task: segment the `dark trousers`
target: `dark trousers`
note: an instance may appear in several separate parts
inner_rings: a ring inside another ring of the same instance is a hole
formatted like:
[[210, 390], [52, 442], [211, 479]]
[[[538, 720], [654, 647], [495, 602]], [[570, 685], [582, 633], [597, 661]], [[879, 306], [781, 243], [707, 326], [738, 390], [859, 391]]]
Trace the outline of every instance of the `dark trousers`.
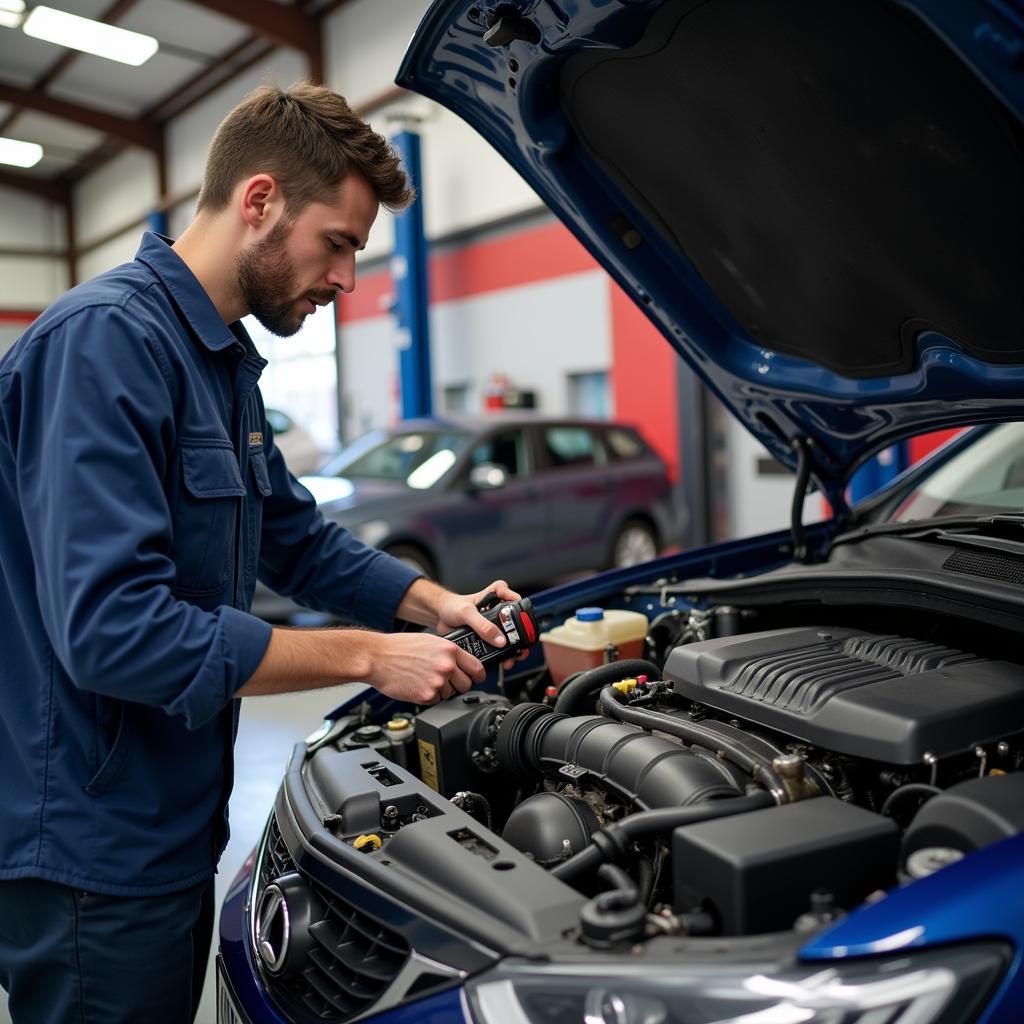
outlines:
[[168, 895], [152, 897], [118, 897], [84, 892], [40, 879], [0, 881], [0, 984], [9, 992], [9, 1010], [14, 1024], [190, 1024], [198, 1008], [210, 947], [214, 914], [214, 880]]

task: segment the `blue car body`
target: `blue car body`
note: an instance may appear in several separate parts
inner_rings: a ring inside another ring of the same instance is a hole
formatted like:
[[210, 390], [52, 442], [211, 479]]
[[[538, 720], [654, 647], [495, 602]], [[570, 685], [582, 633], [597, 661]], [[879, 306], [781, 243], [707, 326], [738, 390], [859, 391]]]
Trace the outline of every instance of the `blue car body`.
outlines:
[[[812, 798], [779, 789], [745, 840], [779, 868], [768, 888], [838, 856], [836, 885], [874, 859], [836, 850], [789, 863], [759, 845], [781, 807], [858, 805], [902, 847], [894, 877], [855, 898], [766, 929], [729, 923], [726, 894], [695, 901], [670, 900], [637, 931], [601, 930], [611, 906], [632, 905], [621, 869], [607, 871], [604, 905], [585, 884], [578, 904], [547, 877], [565, 878], [582, 851], [550, 856], [536, 833], [548, 812], [508, 823], [537, 796], [564, 809], [583, 792], [603, 815], [612, 789], [634, 810], [660, 806], [615, 779], [611, 757], [589, 768], [583, 740], [553, 760], [544, 731], [574, 680], [548, 697], [541, 649], [505, 680], [491, 680], [485, 701], [523, 698], [494, 717], [498, 765], [537, 768], [538, 793], [489, 791], [505, 817], [505, 832], [465, 819], [466, 792], [423, 797], [425, 816], [386, 833], [380, 850], [346, 830], [352, 772], [375, 771], [389, 793], [423, 792], [406, 768], [382, 767], [382, 745], [352, 743], [355, 728], [403, 711], [442, 730], [448, 710], [418, 716], [371, 693], [332, 711], [318, 736], [297, 747], [258, 858], [240, 874], [221, 912], [221, 956], [240, 1016], [259, 1024], [310, 1019], [400, 1021], [650, 1020], [688, 1024], [820, 1021], [1008, 1024], [1024, 1019], [1024, 824], [986, 795], [1021, 784], [1019, 584], [1020, 477], [1013, 461], [988, 499], [956, 489], [1024, 409], [1024, 177], [1022, 173], [1024, 14], [1019, 3], [900, 0], [826, 4], [732, 0], [517, 0], [505, 3], [440, 0], [427, 11], [397, 80], [455, 110], [506, 157], [644, 309], [690, 366], [778, 459], [797, 470], [798, 499], [814, 480], [834, 509], [828, 522], [669, 556], [546, 591], [533, 598], [541, 630], [552, 631], [582, 607], [643, 612], [651, 620], [646, 649], [688, 708], [682, 729], [713, 723], [724, 763], [737, 736], [786, 751], [810, 773]], [[365, 949], [391, 949], [396, 961], [375, 997], [361, 963], [345, 983], [361, 990], [347, 1011], [316, 1003], [324, 975], [310, 971], [309, 1003], [296, 1009], [275, 972], [269, 884], [296, 872], [332, 900]], [[855, 469], [882, 447], [930, 429], [979, 424], [851, 511], [844, 491]], [[865, 706], [848, 700], [827, 731], [814, 718], [857, 687], [820, 682], [811, 670], [836, 641], [847, 654], [867, 639], [873, 671], [900, 663]], [[667, 870], [686, 888], [685, 857], [709, 859], [738, 886], [755, 876], [742, 843], [721, 859], [706, 829], [701, 849], [681, 825], [646, 892], [659, 893]], [[659, 703], [624, 683], [618, 697], [600, 689], [602, 715]], [[775, 657], [798, 651], [761, 689], [743, 689], [742, 670]], [[929, 804], [943, 809], [923, 850], [938, 861], [912, 867], [911, 834], [925, 835]], [[344, 813], [315, 821], [315, 798], [334, 785]], [[965, 849], [950, 836], [974, 830], [974, 813], [999, 827]], [[921, 495], [949, 494], [944, 515], [913, 516]], [[988, 672], [1001, 712], [976, 718]], [[481, 859], [503, 870], [493, 892], [475, 881]], [[589, 737], [609, 720], [572, 714], [570, 724]], [[664, 716], [630, 739], [657, 745]], [[625, 868], [646, 854], [641, 841], [617, 854]], [[927, 675], [933, 690], [908, 702], [908, 688]], [[430, 820], [456, 844], [429, 845]], [[616, 856], [587, 828], [598, 861]], [[674, 752], [658, 745], [642, 776]], [[258, 876], [281, 844], [285, 860]], [[597, 831], [614, 835], [615, 808]], [[779, 698], [790, 682], [808, 696]], [[821, 643], [796, 638], [809, 625]]]

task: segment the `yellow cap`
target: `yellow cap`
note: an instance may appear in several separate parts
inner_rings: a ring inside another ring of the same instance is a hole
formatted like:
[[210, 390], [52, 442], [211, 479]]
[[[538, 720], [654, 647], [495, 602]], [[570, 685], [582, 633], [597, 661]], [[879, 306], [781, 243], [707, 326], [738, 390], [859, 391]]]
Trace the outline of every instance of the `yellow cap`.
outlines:
[[393, 718], [386, 723], [386, 729], [392, 731], [398, 731], [407, 728], [410, 724], [409, 720], [404, 718]]
[[627, 678], [613, 684], [612, 685], [615, 689], [622, 693], [628, 693], [635, 689], [637, 685], [637, 682], [635, 678]]
[[356, 838], [353, 842], [354, 848], [361, 851], [364, 850], [371, 852], [380, 849], [382, 845], [382, 841], [378, 835], [374, 834], [364, 834]]

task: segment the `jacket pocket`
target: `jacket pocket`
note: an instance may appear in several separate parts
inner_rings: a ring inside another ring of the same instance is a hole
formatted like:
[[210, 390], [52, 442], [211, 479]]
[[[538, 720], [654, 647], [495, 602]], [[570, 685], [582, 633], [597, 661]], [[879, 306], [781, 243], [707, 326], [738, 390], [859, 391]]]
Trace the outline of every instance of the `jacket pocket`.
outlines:
[[120, 706], [114, 740], [107, 755], [101, 763], [93, 778], [85, 785], [84, 790], [89, 796], [98, 796], [107, 791], [117, 779], [124, 768], [131, 744], [131, 731], [129, 720], [128, 706], [122, 702]]
[[181, 440], [182, 487], [173, 522], [172, 558], [176, 566], [176, 593], [197, 596], [216, 593], [223, 589], [230, 575], [239, 501], [246, 493], [233, 449], [227, 440], [190, 438]]
[[258, 493], [265, 498], [273, 492], [269, 477], [266, 456], [263, 451], [255, 451], [250, 453], [249, 460]]

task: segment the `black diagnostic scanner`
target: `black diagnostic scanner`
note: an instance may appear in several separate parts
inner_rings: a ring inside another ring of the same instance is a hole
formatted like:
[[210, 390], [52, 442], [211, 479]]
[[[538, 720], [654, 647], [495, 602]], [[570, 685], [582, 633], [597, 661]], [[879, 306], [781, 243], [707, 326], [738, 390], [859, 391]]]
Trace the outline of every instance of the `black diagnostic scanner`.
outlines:
[[534, 644], [538, 634], [531, 601], [526, 598], [514, 601], [501, 601], [491, 591], [478, 606], [484, 617], [498, 625], [505, 635], [507, 643], [506, 647], [495, 647], [481, 638], [469, 627], [462, 627], [445, 635], [446, 639], [450, 640], [475, 657], [485, 665], [496, 660], [503, 660], [514, 657]]

